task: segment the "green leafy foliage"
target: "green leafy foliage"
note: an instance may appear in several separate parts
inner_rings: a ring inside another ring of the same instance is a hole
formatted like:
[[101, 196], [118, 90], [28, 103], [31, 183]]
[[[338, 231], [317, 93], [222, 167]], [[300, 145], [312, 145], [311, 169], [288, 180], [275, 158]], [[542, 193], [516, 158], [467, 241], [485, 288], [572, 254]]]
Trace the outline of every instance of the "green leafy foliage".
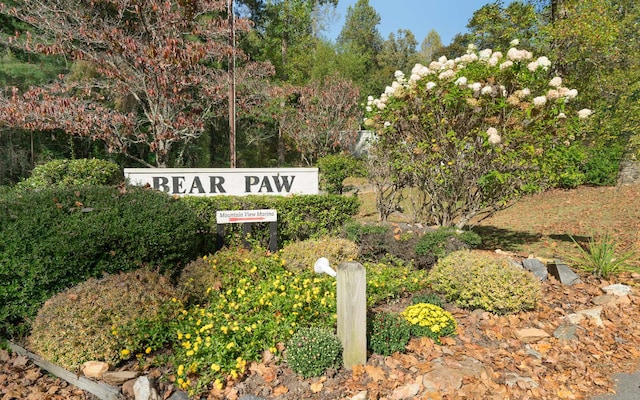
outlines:
[[428, 303], [417, 303], [406, 307], [401, 314], [410, 325], [411, 334], [416, 337], [429, 337], [438, 342], [441, 337], [453, 335], [456, 331], [457, 324], [454, 317], [448, 312], [436, 305]]
[[386, 234], [390, 230], [389, 226], [380, 225], [374, 224], [364, 224], [357, 222], [350, 222], [345, 225], [345, 234], [348, 239], [353, 241], [357, 243], [361, 242], [363, 236], [374, 234]]
[[583, 168], [584, 172], [584, 183], [588, 185], [601, 186], [614, 186], [617, 182], [618, 174], [620, 167], [620, 162], [623, 158], [625, 149], [624, 140], [610, 141], [599, 146], [592, 147], [589, 152]]
[[588, 244], [585, 246], [578, 244], [575, 239], [571, 237], [572, 241], [576, 244], [579, 250], [579, 256], [570, 258], [574, 264], [580, 269], [596, 276], [606, 279], [622, 271], [626, 266], [627, 262], [636, 256], [634, 252], [630, 251], [620, 255], [617, 250], [618, 246], [616, 240], [606, 233], [598, 242], [592, 236], [589, 240]]
[[507, 206], [526, 191], [548, 188], [554, 180], [539, 171], [564, 166], [549, 163], [546, 152], [561, 145], [567, 147], [575, 140], [591, 110], [583, 109], [577, 112], [576, 99], [577, 91], [565, 86], [560, 76], [553, 76], [550, 59], [543, 56], [535, 58], [531, 52], [513, 47], [504, 53], [490, 49], [478, 51], [471, 45], [465, 54], [450, 60], [444, 57], [426, 66], [418, 64], [408, 73], [396, 72], [394, 81], [379, 98], [370, 97], [366, 106], [365, 126], [375, 131], [377, 137], [369, 154], [382, 159], [389, 158], [395, 182], [403, 182], [403, 188], [410, 188], [422, 194], [417, 209], [434, 224], [462, 228], [478, 215], [491, 214]]
[[52, 295], [66, 288], [92, 277], [135, 269], [147, 265], [160, 268], [163, 272], [174, 273], [201, 251], [199, 232], [201, 228], [193, 211], [183, 203], [162, 193], [141, 188], [131, 188], [123, 193], [118, 189], [103, 186], [72, 188], [52, 188], [8, 194], [0, 199], [0, 282], [0, 303], [4, 304], [0, 311], [0, 334], [18, 334], [26, 328], [26, 321], [34, 317], [41, 304]]
[[409, 230], [402, 232], [398, 226], [373, 224], [363, 224], [356, 222], [346, 224], [342, 234], [359, 244], [361, 259], [374, 263], [379, 262], [387, 262], [410, 263], [416, 268], [423, 269], [430, 267], [434, 261], [434, 257], [418, 255], [415, 252], [415, 248], [420, 236], [419, 230]]
[[438, 294], [431, 292], [424, 293], [417, 294], [412, 297], [412, 304], [425, 303], [434, 305], [442, 308], [444, 306], [444, 302], [442, 298]]
[[369, 348], [375, 353], [388, 356], [396, 352], [404, 352], [411, 335], [410, 331], [410, 327], [406, 320], [396, 313], [386, 312], [377, 312], [372, 317], [370, 323], [368, 339]]
[[426, 270], [418, 269], [413, 268], [410, 264], [388, 260], [389, 261], [376, 263], [370, 262], [364, 264], [367, 275], [367, 305], [370, 307], [383, 302], [397, 298], [404, 293], [413, 293], [421, 291], [428, 287], [428, 279]]
[[534, 309], [540, 294], [540, 282], [533, 274], [513, 265], [507, 259], [463, 250], [451, 254], [439, 260], [429, 273], [428, 280], [431, 284], [433, 290], [444, 295], [447, 300], [453, 302], [461, 308], [472, 309], [480, 308], [493, 313], [505, 314]]
[[98, 185], [115, 185], [124, 182], [124, 177], [118, 165], [112, 162], [98, 159], [61, 159], [51, 161], [35, 167], [30, 177], [16, 186], [23, 189], [29, 188], [38, 189], [53, 187], [83, 186]]
[[[319, 275], [308, 269], [295, 272], [290, 271], [279, 253], [271, 254], [262, 249], [255, 248], [251, 250], [233, 247], [224, 249], [186, 267], [179, 281], [186, 283], [179, 291], [187, 291], [194, 287], [207, 298], [200, 305], [191, 300], [191, 305], [186, 306], [177, 319], [174, 334], [175, 346], [172, 362], [177, 368], [177, 383], [181, 388], [194, 393], [203, 387], [212, 383], [221, 388], [228, 377], [234, 379], [246, 372], [245, 367], [247, 363], [260, 360], [265, 349], [278, 353], [278, 343], [286, 343], [299, 328], [312, 326], [327, 329], [334, 327], [336, 322], [336, 280], [326, 275]], [[422, 291], [427, 287], [425, 271], [418, 271], [406, 265], [364, 263], [367, 273], [367, 302], [369, 306], [410, 293]], [[211, 284], [204, 290], [203, 282]]]
[[361, 177], [366, 175], [366, 171], [363, 162], [350, 155], [340, 153], [326, 156], [319, 159], [317, 163], [319, 168], [322, 188], [329, 194], [342, 194], [345, 188], [343, 184], [344, 180], [349, 177]]
[[304, 241], [291, 243], [283, 248], [281, 252], [281, 257], [286, 263], [288, 269], [292, 271], [298, 271], [308, 269], [312, 269], [316, 260], [321, 257], [327, 258], [331, 265], [336, 266], [342, 262], [357, 260], [359, 255], [359, 247], [353, 242], [347, 239], [328, 236], [324, 236], [317, 239], [309, 239]]
[[49, 299], [40, 310], [34, 321], [31, 334], [28, 338], [29, 347], [46, 359], [73, 371], [77, 370], [86, 361], [96, 360], [108, 362], [112, 366], [137, 354], [149, 353], [159, 349], [169, 342], [170, 336], [169, 324], [177, 315], [179, 303], [176, 298], [177, 294], [167, 277], [145, 269], [111, 275], [98, 279], [92, 278]]
[[481, 244], [482, 240], [479, 234], [472, 231], [463, 231], [450, 227], [440, 227], [432, 231], [427, 231], [420, 238], [415, 247], [415, 253], [418, 255], [432, 255], [438, 259], [456, 250], [475, 248]]
[[[180, 200], [193, 208], [201, 220], [212, 232], [216, 232], [216, 210], [264, 209], [276, 209], [278, 213], [278, 237], [279, 243], [285, 243], [319, 237], [336, 232], [357, 213], [359, 206], [359, 200], [355, 197], [347, 197], [335, 195], [302, 195], [289, 197], [275, 196], [239, 196], [185, 197]], [[254, 238], [264, 247], [268, 247], [268, 224], [254, 224]], [[233, 224], [227, 228], [227, 237], [231, 237], [242, 229], [239, 224]]]
[[298, 374], [306, 378], [323, 375], [327, 368], [338, 367], [341, 363], [340, 357], [342, 354], [342, 345], [336, 335], [330, 331], [325, 329], [314, 327], [309, 328], [302, 328], [295, 333], [287, 343], [286, 360], [290, 368]]
[[300, 327], [313, 326], [328, 328], [334, 325], [336, 316], [335, 291], [336, 279], [315, 274], [310, 270], [294, 273], [288, 270], [278, 254], [269, 254], [263, 249], [248, 250], [234, 247], [222, 250], [203, 259], [208, 263], [209, 269], [185, 270], [186, 277], [179, 282], [200, 281], [197, 272], [205, 272], [203, 282], [214, 282], [206, 291], [207, 302], [187, 307], [177, 319], [174, 334], [175, 344], [173, 362], [178, 368], [178, 385], [185, 390], [196, 391], [203, 386], [213, 382], [221, 386], [227, 377], [237, 378], [245, 372], [245, 363], [260, 360], [265, 349], [277, 353], [277, 343], [285, 343]]

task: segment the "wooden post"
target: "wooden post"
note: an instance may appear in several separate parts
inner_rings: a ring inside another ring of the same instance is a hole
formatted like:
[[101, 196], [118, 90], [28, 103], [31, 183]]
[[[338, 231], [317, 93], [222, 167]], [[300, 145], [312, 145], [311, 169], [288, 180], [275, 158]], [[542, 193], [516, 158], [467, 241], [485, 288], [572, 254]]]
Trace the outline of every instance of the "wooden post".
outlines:
[[344, 262], [337, 266], [337, 334], [343, 346], [343, 360], [345, 368], [349, 371], [355, 365], [366, 364], [366, 269], [358, 262]]

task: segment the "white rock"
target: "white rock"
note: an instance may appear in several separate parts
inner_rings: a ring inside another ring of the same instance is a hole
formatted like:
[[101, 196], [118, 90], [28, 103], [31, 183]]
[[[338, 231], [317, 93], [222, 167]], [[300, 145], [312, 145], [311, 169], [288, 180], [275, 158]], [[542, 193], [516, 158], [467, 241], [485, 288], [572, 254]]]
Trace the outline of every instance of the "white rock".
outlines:
[[598, 306], [593, 308], [585, 310], [578, 311], [577, 313], [571, 314], [565, 317], [567, 321], [573, 324], [579, 324], [582, 319], [586, 317], [592, 318], [599, 327], [603, 326], [603, 322], [600, 316], [603, 308], [602, 306]]
[[136, 400], [159, 400], [159, 397], [156, 391], [152, 386], [150, 380], [145, 376], [140, 376], [136, 381], [133, 387], [134, 395]]
[[613, 295], [619, 296], [623, 296], [631, 294], [632, 290], [633, 289], [629, 286], [622, 284], [613, 284], [602, 288], [603, 291], [608, 294]]
[[510, 387], [517, 386], [523, 389], [530, 389], [539, 387], [539, 384], [529, 377], [523, 377], [518, 375], [514, 373], [505, 373], [505, 384]]
[[410, 399], [414, 399], [417, 394], [421, 389], [421, 385], [417, 383], [412, 383], [396, 388], [391, 395], [391, 399], [397, 400]]
[[351, 398], [350, 400], [367, 400], [367, 392], [366, 390], [360, 392]]

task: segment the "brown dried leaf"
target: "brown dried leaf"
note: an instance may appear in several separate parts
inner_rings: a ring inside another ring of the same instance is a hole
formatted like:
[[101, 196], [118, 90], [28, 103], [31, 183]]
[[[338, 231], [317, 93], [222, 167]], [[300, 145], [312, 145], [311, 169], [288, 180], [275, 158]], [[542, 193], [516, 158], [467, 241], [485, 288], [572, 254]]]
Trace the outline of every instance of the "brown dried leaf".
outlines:
[[322, 390], [324, 385], [323, 384], [322, 382], [317, 382], [310, 385], [310, 388], [313, 393], [318, 393]]
[[385, 371], [381, 368], [369, 365], [364, 366], [366, 373], [371, 377], [372, 380], [377, 381], [382, 381], [386, 379], [386, 375]]
[[365, 366], [361, 364], [357, 364], [352, 367], [352, 375], [354, 379], [356, 379], [361, 376], [365, 373]]
[[384, 362], [386, 367], [393, 369], [397, 368], [401, 363], [400, 361], [393, 356], [389, 357], [386, 357]]
[[225, 399], [228, 400], [237, 400], [238, 398], [238, 390], [232, 387], [227, 387], [225, 390]]
[[273, 393], [274, 396], [278, 396], [288, 393], [289, 389], [285, 386], [283, 385], [277, 386], [279, 387], [274, 388]]
[[24, 376], [25, 379], [29, 381], [35, 381], [42, 375], [39, 369], [35, 368], [34, 368], [27, 370]]

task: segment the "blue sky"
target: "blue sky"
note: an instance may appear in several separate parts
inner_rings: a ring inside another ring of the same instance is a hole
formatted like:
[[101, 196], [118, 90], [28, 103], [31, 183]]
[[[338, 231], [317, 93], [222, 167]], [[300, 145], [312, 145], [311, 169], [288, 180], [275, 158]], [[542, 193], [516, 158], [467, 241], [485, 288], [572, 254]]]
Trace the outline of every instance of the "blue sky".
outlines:
[[[456, 33], [467, 32], [466, 26], [473, 13], [484, 5], [494, 1], [488, 0], [369, 0], [369, 4], [376, 10], [381, 17], [381, 21], [378, 27], [383, 39], [387, 39], [390, 33], [396, 33], [398, 29], [408, 29], [414, 34], [419, 45], [431, 29], [435, 29], [441, 37], [443, 45], [448, 45]], [[354, 6], [357, 0], [339, 0], [336, 12], [336, 17], [331, 25], [327, 36], [331, 39], [335, 39], [343, 26], [348, 6]]]

